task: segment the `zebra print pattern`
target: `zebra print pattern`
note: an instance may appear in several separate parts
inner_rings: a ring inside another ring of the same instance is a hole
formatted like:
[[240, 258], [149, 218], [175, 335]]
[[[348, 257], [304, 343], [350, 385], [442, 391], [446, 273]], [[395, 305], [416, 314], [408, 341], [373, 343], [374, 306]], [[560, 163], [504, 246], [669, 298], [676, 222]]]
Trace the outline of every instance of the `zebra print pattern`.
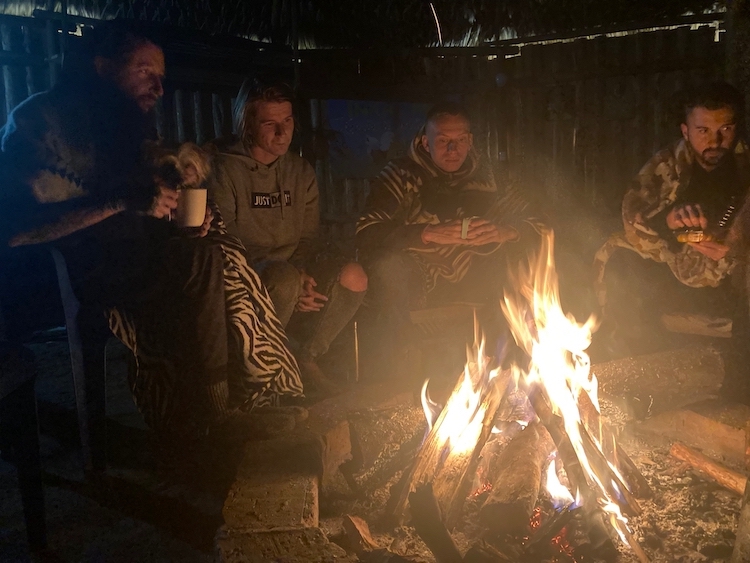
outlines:
[[[288, 340], [283, 327], [277, 317], [269, 295], [255, 271], [248, 265], [241, 242], [235, 237], [228, 234], [218, 211], [212, 203], [214, 219], [207, 237], [221, 247], [223, 258], [227, 325], [229, 336], [229, 382], [231, 403], [246, 410], [265, 405], [277, 405], [282, 395], [299, 397], [304, 395], [297, 361], [289, 350]], [[194, 397], [179, 395], [177, 382], [179, 376], [164, 349], [163, 335], [138, 330], [135, 320], [125, 311], [114, 309], [109, 312], [110, 330], [133, 352], [134, 364], [129, 373], [129, 382], [135, 401], [147, 424], [157, 430], [170, 428], [177, 419], [183, 424], [196, 418], [188, 416]]]
[[[528, 232], [538, 236], [543, 222], [531, 216], [529, 202], [512, 186], [505, 186], [499, 191], [490, 167], [480, 161], [479, 155], [472, 149], [459, 172], [448, 174], [440, 170], [422, 146], [423, 128], [414, 138], [407, 156], [390, 162], [373, 182], [367, 205], [357, 224], [357, 235], [372, 227], [391, 225], [394, 229], [401, 226], [439, 224], [442, 219], [424, 204], [430, 190], [452, 193], [457, 203], [461, 194], [470, 194], [477, 200], [485, 203], [478, 215], [496, 224], [514, 227], [523, 239]], [[429, 245], [419, 244], [403, 249], [416, 259], [424, 271], [427, 291], [432, 290], [441, 276], [451, 283], [460, 282], [469, 270], [474, 256], [484, 256], [496, 253], [504, 244], [491, 243], [480, 247], [457, 245]], [[472, 215], [459, 208], [451, 219]], [[379, 232], [385, 238], [385, 232]]]

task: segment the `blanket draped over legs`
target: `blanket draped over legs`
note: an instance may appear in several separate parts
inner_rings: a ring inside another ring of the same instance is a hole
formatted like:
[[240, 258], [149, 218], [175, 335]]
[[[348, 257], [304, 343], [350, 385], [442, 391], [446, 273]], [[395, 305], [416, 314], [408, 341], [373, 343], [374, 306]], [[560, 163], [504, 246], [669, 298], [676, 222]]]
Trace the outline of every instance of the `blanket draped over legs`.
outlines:
[[[227, 234], [219, 218], [203, 241], [220, 249], [223, 272], [230, 405], [248, 410], [263, 405], [276, 405], [282, 395], [301, 396], [303, 391], [297, 362], [289, 350], [287, 337], [277, 317], [268, 293], [255, 272], [247, 263], [241, 243], [234, 237]], [[112, 307], [109, 312], [110, 329], [133, 353], [136, 365], [130, 371], [130, 385], [137, 405], [148, 425], [158, 430], [184, 424], [192, 408], [192, 393], [179, 392], [179, 386], [184, 386], [183, 375], [170, 357], [175, 345], [168, 341], [174, 336], [155, 329], [151, 315], [138, 315], [124, 307]], [[181, 401], [188, 404], [174, 404]]]

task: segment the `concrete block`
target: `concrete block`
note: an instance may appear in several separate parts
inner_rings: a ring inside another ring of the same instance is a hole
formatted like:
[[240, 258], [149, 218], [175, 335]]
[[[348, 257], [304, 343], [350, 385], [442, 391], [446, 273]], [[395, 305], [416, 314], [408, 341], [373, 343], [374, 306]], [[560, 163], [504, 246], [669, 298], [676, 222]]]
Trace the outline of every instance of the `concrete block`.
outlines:
[[308, 528], [297, 530], [258, 532], [235, 531], [222, 526], [217, 534], [216, 543], [216, 562], [222, 563], [354, 563], [358, 560], [356, 556], [347, 554], [341, 547], [329, 541], [319, 528]]
[[235, 530], [264, 531], [282, 529], [317, 527], [319, 512], [317, 475], [310, 474], [262, 473], [246, 479], [239, 479], [233, 485], [224, 504], [223, 513], [226, 526]]

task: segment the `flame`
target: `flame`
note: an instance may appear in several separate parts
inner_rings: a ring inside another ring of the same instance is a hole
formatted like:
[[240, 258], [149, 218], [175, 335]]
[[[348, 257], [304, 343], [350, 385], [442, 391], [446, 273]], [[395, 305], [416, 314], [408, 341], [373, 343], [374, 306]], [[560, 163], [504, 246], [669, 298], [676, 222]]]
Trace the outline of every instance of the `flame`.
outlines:
[[561, 483], [558, 476], [556, 468], [555, 458], [552, 458], [548, 466], [546, 474], [546, 483], [545, 487], [551, 499], [553, 505], [558, 511], [567, 506], [574, 505], [576, 501], [566, 486]]
[[438, 404], [430, 399], [428, 391], [429, 379], [423, 384], [421, 396], [422, 405], [430, 430], [435, 423], [438, 415], [442, 412], [443, 419], [437, 431], [438, 442], [455, 455], [466, 454], [472, 450], [478, 439], [486, 412], [486, 406], [482, 404], [482, 398], [491, 382], [497, 375], [497, 370], [490, 370], [485, 352], [485, 341], [483, 337], [480, 342], [467, 349], [467, 360], [460, 383], [448, 399], [447, 403], [441, 410]]
[[[516, 295], [506, 293], [502, 307], [516, 342], [530, 358], [525, 373], [526, 386], [540, 385], [549, 399], [554, 413], [560, 416], [579, 462], [596, 495], [597, 502], [608, 515], [611, 523], [623, 540], [627, 523], [613, 497], [621, 494], [615, 482], [604, 483], [591, 464], [585, 450], [581, 430], [583, 424], [579, 407], [580, 398], [584, 393], [596, 410], [600, 411], [597, 392], [598, 382], [590, 371], [590, 362], [586, 350], [590, 344], [592, 332], [596, 329], [596, 320], [592, 315], [585, 323], [580, 323], [571, 315], [564, 313], [561, 306], [553, 253], [554, 235], [550, 230], [542, 235], [542, 247], [538, 255], [530, 260], [528, 269], [522, 270], [515, 282]], [[551, 497], [571, 502], [574, 496], [558, 481], [553, 462], [547, 472], [547, 488], [552, 487]], [[596, 447], [601, 451], [600, 428], [599, 434], [591, 436]], [[611, 461], [608, 465], [618, 474]]]
[[421, 394], [421, 402], [423, 410], [428, 426], [428, 431], [431, 430], [442, 408], [442, 406], [431, 400], [428, 391], [429, 378], [425, 380], [425, 381], [422, 387]]

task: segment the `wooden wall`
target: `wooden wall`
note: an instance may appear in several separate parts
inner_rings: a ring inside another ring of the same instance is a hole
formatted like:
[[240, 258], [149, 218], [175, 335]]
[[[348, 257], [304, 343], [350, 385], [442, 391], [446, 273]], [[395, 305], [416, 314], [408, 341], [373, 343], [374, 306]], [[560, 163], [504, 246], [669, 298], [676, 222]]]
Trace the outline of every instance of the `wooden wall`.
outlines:
[[617, 210], [628, 181], [657, 150], [679, 137], [679, 92], [687, 86], [722, 78], [725, 44], [715, 41], [715, 29], [705, 27], [694, 30], [684, 28], [650, 32], [618, 37], [601, 37], [591, 40], [582, 39], [573, 42], [523, 47], [513, 70], [513, 77], [499, 120], [489, 119], [487, 124], [505, 138], [508, 164], [528, 173], [530, 168], [543, 169], [554, 177], [547, 178], [544, 195], [555, 198], [566, 194], [596, 207]]
[[[500, 178], [516, 182], [550, 202], [566, 199], [614, 218], [627, 184], [652, 154], [679, 136], [676, 94], [685, 86], [722, 77], [725, 45], [715, 27], [700, 24], [697, 18], [692, 25], [625, 35], [605, 34], [567, 41], [530, 44], [508, 41], [493, 47], [426, 49], [404, 52], [375, 51], [301, 52], [302, 91], [313, 99], [315, 152], [321, 190], [328, 193], [324, 208], [328, 216], [343, 216], [345, 180], [334, 176], [326, 159], [326, 139], [332, 136], [326, 124], [322, 100], [331, 99], [432, 102], [447, 98], [462, 99], [473, 116], [476, 147], [493, 161]], [[361, 178], [353, 183], [365, 190], [368, 183]]]
[[[616, 213], [624, 188], [648, 157], [679, 134], [671, 106], [676, 92], [686, 85], [722, 76], [725, 43], [716, 41], [716, 28], [696, 25], [620, 36], [599, 36], [566, 42], [527, 45], [512, 41], [493, 46], [391, 52], [386, 48], [365, 52], [335, 50], [302, 52], [298, 73], [302, 101], [298, 106], [304, 153], [315, 163], [321, 187], [324, 218], [332, 224], [335, 237], [348, 237], [351, 223], [367, 194], [368, 180], [336, 178], [327, 159], [327, 136], [324, 98], [431, 102], [448, 97], [463, 98], [475, 118], [475, 136], [479, 149], [493, 161], [500, 175], [520, 182], [547, 199], [571, 198], [582, 204]], [[256, 67], [292, 68], [291, 51], [231, 38], [220, 45], [210, 45], [215, 38], [186, 30], [173, 48], [167, 47], [168, 76], [165, 95], [157, 110], [157, 128], [168, 143], [191, 141], [202, 143], [231, 131], [231, 103], [242, 79]], [[73, 45], [80, 38], [60, 33], [60, 21], [42, 13], [32, 18], [0, 16], [2, 83], [0, 90], [0, 123], [11, 109], [29, 95], [49, 88], [59, 73], [63, 40]], [[72, 16], [65, 21], [69, 29], [94, 22]]]

